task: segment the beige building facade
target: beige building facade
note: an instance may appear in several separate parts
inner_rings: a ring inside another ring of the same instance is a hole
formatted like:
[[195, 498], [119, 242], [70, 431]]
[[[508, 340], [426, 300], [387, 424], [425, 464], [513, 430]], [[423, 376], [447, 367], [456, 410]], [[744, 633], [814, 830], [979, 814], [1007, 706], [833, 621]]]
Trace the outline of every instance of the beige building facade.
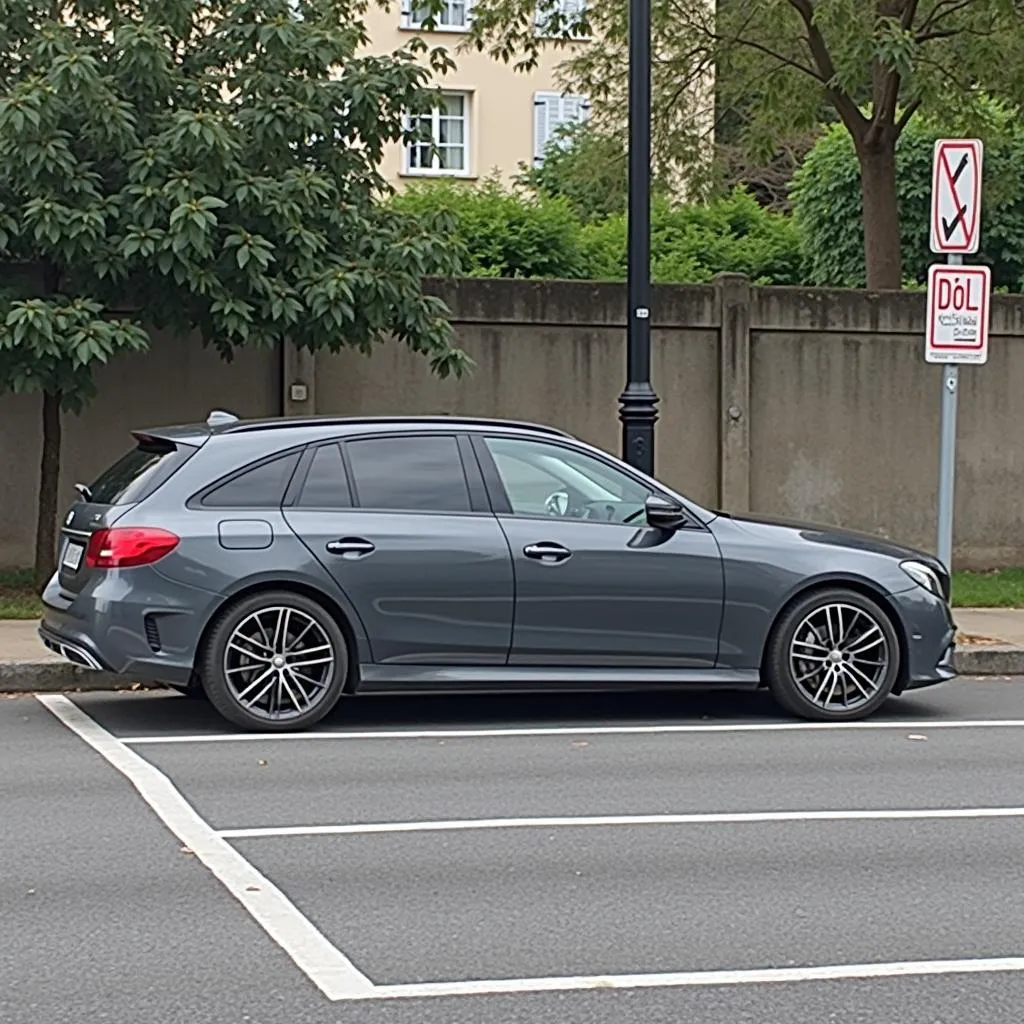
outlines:
[[[568, 50], [543, 49], [537, 68], [526, 74], [481, 52], [455, 52], [468, 33], [472, 16], [472, 0], [447, 0], [431, 31], [425, 31], [413, 0], [404, 0], [386, 10], [373, 5], [364, 16], [373, 53], [389, 53], [407, 44], [412, 35], [419, 35], [432, 47], [448, 48], [458, 68], [433, 81], [443, 89], [443, 103], [421, 121], [433, 144], [388, 147], [382, 170], [389, 182], [399, 189], [411, 182], [440, 179], [479, 180], [497, 172], [506, 183], [519, 173], [521, 164], [538, 166], [548, 143], [560, 127], [587, 118], [590, 104], [585, 96], [564, 94], [557, 80], [557, 67], [568, 57]], [[581, 0], [558, 0], [562, 12], [573, 14]]]

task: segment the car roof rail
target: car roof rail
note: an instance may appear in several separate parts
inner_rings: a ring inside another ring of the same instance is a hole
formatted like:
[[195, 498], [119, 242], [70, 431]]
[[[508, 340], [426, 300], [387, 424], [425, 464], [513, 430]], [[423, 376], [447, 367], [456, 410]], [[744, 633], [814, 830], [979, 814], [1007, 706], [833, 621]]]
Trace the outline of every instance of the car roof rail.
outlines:
[[551, 436], [572, 437], [568, 432], [555, 427], [524, 421], [499, 418], [465, 417], [440, 414], [433, 415], [347, 417], [320, 416], [312, 417], [285, 417], [257, 420], [219, 421], [217, 425], [225, 424], [224, 433], [244, 433], [267, 430], [336, 425], [340, 427], [380, 424], [410, 424], [417, 425], [446, 424], [455, 426], [487, 428], [494, 427], [525, 430]]

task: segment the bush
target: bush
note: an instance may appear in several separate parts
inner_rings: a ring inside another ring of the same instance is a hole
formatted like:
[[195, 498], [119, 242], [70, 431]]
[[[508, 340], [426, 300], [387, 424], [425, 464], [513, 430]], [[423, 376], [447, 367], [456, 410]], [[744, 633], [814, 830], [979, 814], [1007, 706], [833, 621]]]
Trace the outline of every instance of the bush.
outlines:
[[[822, 286], [864, 287], [865, 276], [860, 175], [854, 147], [848, 132], [838, 124], [824, 133], [796, 173], [791, 194], [805, 262], [808, 283]], [[1024, 133], [1015, 114], [992, 106], [989, 131], [981, 133], [985, 142], [981, 251], [975, 259], [992, 267], [994, 287], [1019, 291], [1024, 283], [1024, 179], [1020, 173], [1024, 156]], [[932, 160], [935, 140], [950, 133], [915, 117], [906, 128], [897, 146], [897, 184], [905, 284], [918, 287], [926, 281], [928, 264], [942, 260], [928, 249]]]
[[459, 250], [463, 274], [476, 277], [543, 278], [577, 278], [586, 276], [579, 245], [580, 224], [564, 199], [524, 196], [504, 189], [496, 179], [489, 179], [478, 185], [455, 182], [439, 182], [412, 186], [392, 199], [392, 203], [407, 213], [426, 214], [447, 213], [455, 226], [452, 242]]
[[[802, 279], [802, 260], [798, 234], [791, 218], [762, 209], [750, 195], [738, 189], [730, 195], [705, 205], [674, 205], [664, 199], [656, 199], [652, 205], [652, 279], [659, 283], [704, 283], [720, 272], [744, 273], [759, 284], [799, 284]], [[618, 280], [625, 278], [627, 262], [627, 220], [623, 214], [583, 228], [580, 239], [590, 278]]]
[[582, 224], [600, 221], [611, 215], [624, 213], [627, 201], [627, 151], [622, 138], [597, 132], [590, 120], [562, 127], [555, 138], [547, 147], [544, 160], [540, 167], [521, 167], [519, 183], [539, 196], [564, 197]]
[[[504, 189], [495, 179], [478, 186], [448, 181], [415, 186], [391, 200], [406, 212], [432, 216], [442, 212], [455, 226], [451, 243], [462, 253], [462, 272], [469, 276], [611, 280], [625, 280], [627, 267], [627, 221], [624, 213], [582, 226], [564, 197], [528, 196]], [[797, 284], [802, 282], [802, 262], [798, 234], [791, 218], [763, 210], [749, 194], [739, 191], [707, 205], [674, 205], [662, 197], [652, 204], [652, 279], [659, 283], [704, 283], [720, 272], [740, 272], [761, 284]]]

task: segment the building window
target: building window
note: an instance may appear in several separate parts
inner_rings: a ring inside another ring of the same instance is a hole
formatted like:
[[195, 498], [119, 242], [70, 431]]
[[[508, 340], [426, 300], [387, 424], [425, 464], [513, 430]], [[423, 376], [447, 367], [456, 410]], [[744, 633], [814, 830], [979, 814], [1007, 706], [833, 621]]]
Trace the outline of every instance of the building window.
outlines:
[[443, 0], [442, 6], [432, 12], [432, 5], [417, 2], [417, 0], [402, 0], [400, 27], [419, 29], [433, 12], [433, 31], [467, 31], [470, 27], [472, 0]]
[[588, 97], [577, 95], [569, 95], [547, 92], [538, 92], [534, 96], [534, 166], [541, 166], [545, 153], [549, 145], [558, 141], [558, 132], [560, 128], [585, 121], [589, 115], [590, 105]]
[[[586, 10], [586, 0], [537, 0], [535, 11], [535, 26], [537, 34], [543, 36], [563, 36], [566, 28], [574, 24]], [[573, 31], [572, 38], [581, 39], [589, 38], [582, 33]]]
[[464, 175], [469, 173], [469, 95], [465, 93], [445, 93], [439, 106], [428, 113], [410, 116], [407, 120], [409, 130], [417, 133], [419, 140], [405, 144], [405, 172], [414, 175]]

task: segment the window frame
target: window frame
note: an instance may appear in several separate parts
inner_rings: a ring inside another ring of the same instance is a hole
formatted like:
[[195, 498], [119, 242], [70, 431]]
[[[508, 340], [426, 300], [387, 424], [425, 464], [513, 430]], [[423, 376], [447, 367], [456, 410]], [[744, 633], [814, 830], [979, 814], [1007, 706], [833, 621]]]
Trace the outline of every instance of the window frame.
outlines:
[[[481, 469], [468, 437], [456, 430], [441, 430], [426, 431], [389, 431], [346, 436], [339, 439], [353, 503], [351, 511], [379, 515], [475, 516], [494, 515]], [[453, 438], [456, 442], [471, 507], [465, 510], [396, 509], [361, 505], [356, 475], [350, 462], [349, 444], [364, 441], [405, 439], [412, 441], [419, 439], [436, 437]]]
[[497, 464], [487, 444], [487, 439], [520, 441], [560, 449], [582, 458], [590, 458], [610, 471], [618, 473], [652, 494], [681, 505], [686, 522], [679, 528], [707, 530], [707, 526], [679, 496], [649, 482], [630, 471], [629, 467], [591, 449], [579, 447], [568, 440], [553, 436], [544, 436], [482, 432], [471, 435], [471, 441], [495, 515], [542, 522], [557, 521], [609, 527], [626, 527], [632, 530], [648, 528], [643, 518], [629, 524], [597, 519], [569, 519], [537, 514], [518, 513], [514, 511]]
[[[419, 177], [470, 178], [474, 177], [472, 166], [472, 118], [474, 95], [471, 90], [450, 88], [442, 90], [442, 96], [457, 96], [463, 99], [463, 111], [462, 115], [463, 133], [462, 149], [464, 167], [459, 169], [439, 167], [439, 155], [436, 148], [443, 144], [439, 143], [440, 127], [440, 119], [443, 115], [441, 106], [434, 106], [430, 111], [431, 125], [431, 144], [435, 149], [431, 154], [431, 166], [427, 168], [413, 167], [411, 158], [413, 149], [425, 143], [404, 141], [402, 147], [402, 176]], [[406, 131], [412, 131], [413, 120], [426, 117], [426, 114], [414, 114], [406, 112], [403, 116]], [[442, 145], [452, 147], [448, 142]]]
[[[402, 0], [399, 27], [406, 30], [461, 34], [468, 33], [472, 26], [473, 0], [462, 0], [465, 13], [463, 24], [458, 25], [445, 25], [438, 21], [429, 29], [423, 29], [424, 22], [415, 20], [416, 0]], [[445, 6], [450, 9], [454, 0], [445, 0]]]

